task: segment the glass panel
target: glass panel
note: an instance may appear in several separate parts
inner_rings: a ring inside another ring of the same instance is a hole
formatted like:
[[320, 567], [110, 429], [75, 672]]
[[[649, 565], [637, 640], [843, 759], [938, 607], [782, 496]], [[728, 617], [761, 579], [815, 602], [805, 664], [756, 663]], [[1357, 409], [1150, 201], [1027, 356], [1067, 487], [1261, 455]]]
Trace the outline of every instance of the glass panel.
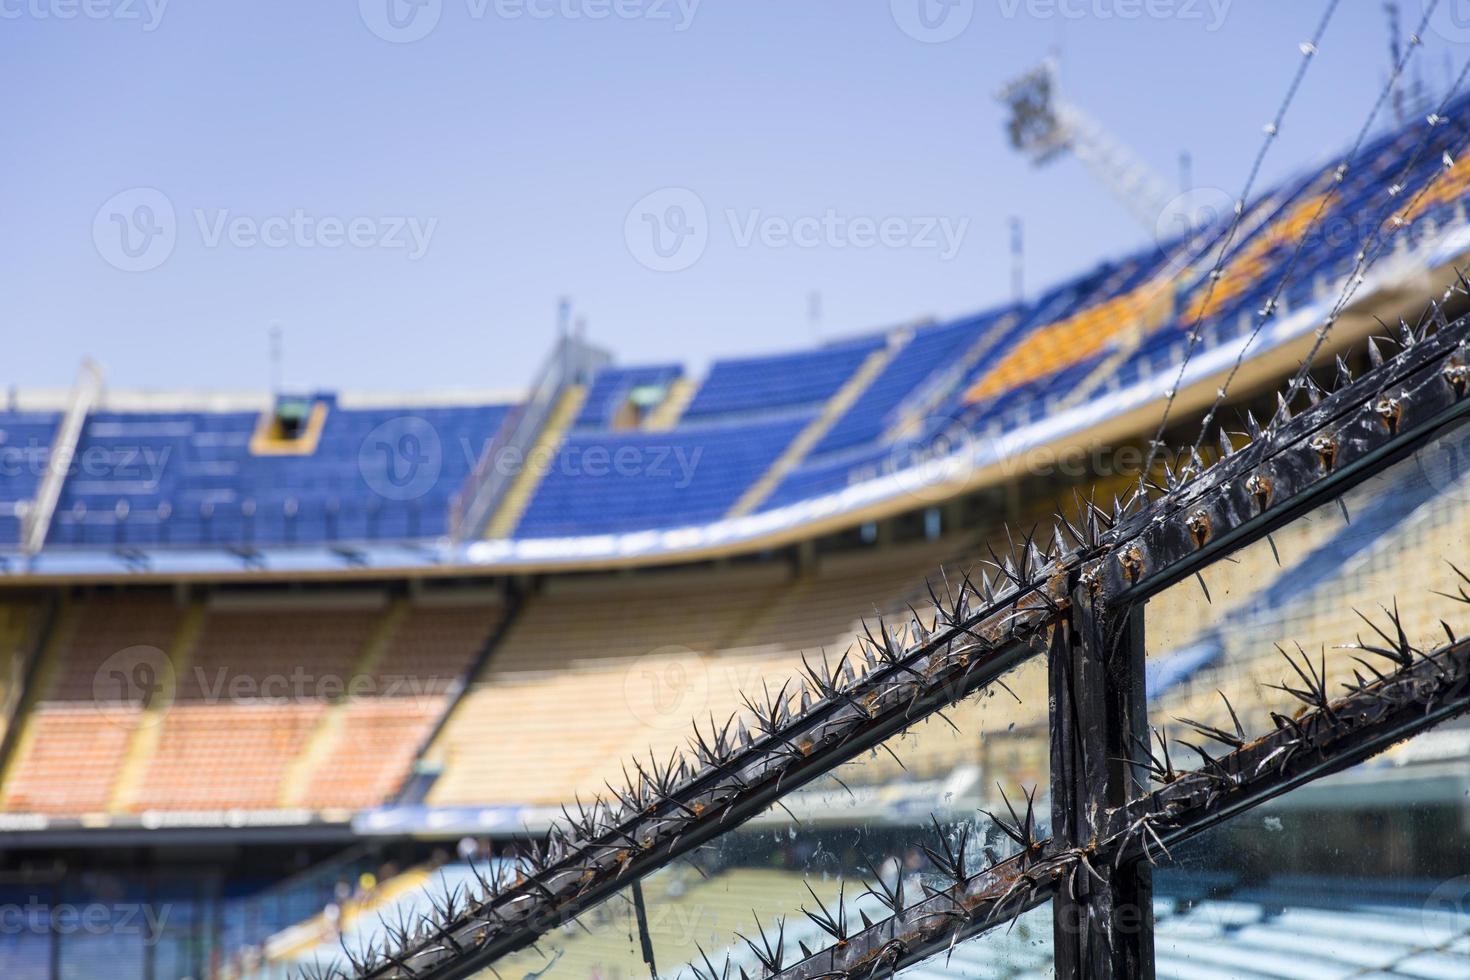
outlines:
[[62, 892], [62, 900], [50, 906], [52, 926], [59, 949], [59, 977], [63, 980], [92, 980], [97, 977], [143, 978], [145, 970], [145, 949], [147, 936], [146, 893], [139, 887], [116, 877], [99, 875], [69, 884]]
[[1157, 976], [1161, 979], [1192, 977], [1470, 977], [1470, 828], [1466, 800], [1470, 793], [1470, 772], [1461, 760], [1446, 764], [1447, 754], [1463, 760], [1470, 729], [1438, 728], [1370, 762], [1302, 788], [1173, 849], [1176, 860], [1155, 871]]
[[900, 972], [898, 977], [908, 980], [928, 980], [935, 977], [950, 977], [993, 980], [1036, 980], [1054, 976], [1052, 906], [1049, 902], [1017, 918], [1012, 927], [1001, 926], [967, 942], [958, 945], [948, 954], [939, 954]]
[[[1397, 636], [1389, 612], [1396, 608], [1409, 641], [1431, 647], [1445, 642], [1441, 618], [1462, 633], [1470, 629], [1470, 607], [1436, 593], [1455, 594], [1463, 583], [1452, 562], [1470, 574], [1470, 427], [1444, 431], [1423, 449], [1322, 507], [1206, 569], [1199, 580], [1190, 577], [1149, 602], [1146, 613], [1151, 719], [1168, 722], [1172, 736], [1188, 731], [1173, 721], [1180, 716], [1229, 727], [1232, 721], [1218, 692], [1226, 694], [1250, 733], [1268, 730], [1270, 710], [1290, 714], [1304, 705], [1277, 685], [1304, 688], [1304, 683], [1276, 646], [1291, 654], [1309, 675], [1304, 659], [1325, 676], [1327, 689], [1335, 695], [1358, 673], [1372, 676], [1360, 658], [1383, 673], [1394, 667], [1387, 658], [1344, 647], [1356, 643], [1385, 646], [1384, 639], [1356, 614], [1360, 611], [1391, 637]], [[1189, 767], [1200, 760], [1184, 749]]]
[[[931, 813], [953, 846], [965, 839], [967, 869], [977, 871], [1014, 848], [978, 811], [980, 807], [1009, 817], [1000, 791], [1024, 815], [1028, 791], [1034, 793], [1035, 835], [1044, 837], [1049, 820], [1045, 658], [1035, 658], [1004, 676], [1005, 686], [993, 685], [945, 711], [949, 721], [932, 717], [794, 794], [746, 824], [642, 881], [650, 931], [659, 976], [691, 976], [686, 966], [705, 952], [718, 969], [727, 957], [754, 977], [761, 974], [760, 961], [740, 937], [759, 942], [763, 930], [773, 947], [784, 920], [784, 962], [789, 965], [803, 958], [798, 942], [818, 951], [836, 942], [800, 910], [822, 906], [835, 917], [841, 906], [849, 932], [860, 931], [863, 911], [874, 921], [887, 916], [878, 881], [893, 889], [903, 879], [906, 906], [923, 899], [921, 884], [944, 885], [920, 845], [938, 848]], [[500, 975], [614, 979], [646, 977], [630, 887], [531, 949], [495, 964]], [[984, 976], [1041, 975], [1050, 970], [1050, 916], [1043, 909], [1013, 927], [954, 951], [954, 965], [991, 960], [1016, 966]], [[944, 968], [941, 956], [925, 966], [931, 973]]]

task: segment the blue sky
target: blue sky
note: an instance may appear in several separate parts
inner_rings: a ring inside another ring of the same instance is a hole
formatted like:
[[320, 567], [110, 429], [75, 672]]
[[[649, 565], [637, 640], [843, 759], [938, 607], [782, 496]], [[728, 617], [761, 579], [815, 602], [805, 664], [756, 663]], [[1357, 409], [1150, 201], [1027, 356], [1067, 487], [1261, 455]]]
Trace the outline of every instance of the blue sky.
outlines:
[[[0, 381], [27, 386], [68, 384], [82, 355], [98, 358], [115, 387], [263, 388], [269, 381], [267, 331], [278, 322], [285, 337], [285, 380], [291, 388], [523, 387], [550, 345], [558, 296], [569, 295], [592, 336], [625, 363], [681, 359], [699, 368], [716, 356], [786, 349], [924, 317], [970, 312], [1008, 297], [1007, 217], [1026, 220], [1029, 286], [1037, 288], [1153, 238], [1075, 159], [1036, 171], [1006, 148], [995, 90], [1059, 45], [1067, 93], [1172, 183], [1181, 149], [1192, 153], [1194, 184], [1237, 192], [1326, 0], [948, 0], [762, 0], [416, 0], [200, 2], [196, 0], [0, 0], [0, 76], [10, 94], [1, 146], [6, 357]], [[1263, 173], [1268, 181], [1320, 160], [1352, 139], [1389, 69], [1382, 5], [1344, 0]], [[1418, 63], [1436, 89], [1470, 52], [1470, 29], [1450, 16], [1461, 0], [1446, 0]], [[655, 213], [697, 221], [698, 260], [652, 252], [638, 202], [652, 202]], [[1421, 16], [1420, 0], [1404, 0], [1406, 33]], [[808, 294], [822, 294], [820, 325], [810, 323]]]

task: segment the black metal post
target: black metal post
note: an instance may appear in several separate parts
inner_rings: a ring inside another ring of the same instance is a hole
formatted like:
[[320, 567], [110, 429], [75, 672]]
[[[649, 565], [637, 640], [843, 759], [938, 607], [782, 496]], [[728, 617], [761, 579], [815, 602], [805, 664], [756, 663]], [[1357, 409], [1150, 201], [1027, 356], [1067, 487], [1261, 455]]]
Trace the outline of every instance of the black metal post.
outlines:
[[1085, 569], [1072, 588], [1072, 614], [1055, 628], [1050, 654], [1053, 838], [1061, 847], [1078, 849], [1084, 859], [1075, 875], [1061, 888], [1053, 902], [1055, 967], [1057, 977], [1078, 978], [1153, 977], [1152, 894], [1150, 869], [1129, 863], [1116, 870], [1105, 861], [1090, 860], [1088, 853], [1102, 831], [1105, 811], [1124, 805], [1144, 792], [1129, 766], [1147, 736], [1142, 604], [1114, 609], [1104, 594], [1096, 569]]

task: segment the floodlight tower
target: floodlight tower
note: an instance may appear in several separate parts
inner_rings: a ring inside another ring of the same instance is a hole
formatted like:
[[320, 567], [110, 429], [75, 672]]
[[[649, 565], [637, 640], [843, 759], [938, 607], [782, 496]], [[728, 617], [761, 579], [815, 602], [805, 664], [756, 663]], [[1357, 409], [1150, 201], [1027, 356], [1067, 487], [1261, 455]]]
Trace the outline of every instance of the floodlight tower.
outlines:
[[1010, 109], [1007, 131], [1010, 143], [1038, 168], [1069, 152], [1081, 160], [1115, 197], [1150, 231], [1154, 231], [1173, 197], [1166, 182], [1125, 145], [1077, 107], [1065, 101], [1060, 93], [1056, 58], [1050, 57], [1007, 85], [998, 94], [997, 99]]

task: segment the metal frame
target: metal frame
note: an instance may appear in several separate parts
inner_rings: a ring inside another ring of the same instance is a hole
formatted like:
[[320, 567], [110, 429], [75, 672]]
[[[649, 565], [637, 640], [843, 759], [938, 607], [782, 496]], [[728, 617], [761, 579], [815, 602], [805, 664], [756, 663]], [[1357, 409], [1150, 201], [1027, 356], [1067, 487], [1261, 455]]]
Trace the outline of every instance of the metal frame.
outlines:
[[[906, 906], [901, 895], [887, 895], [890, 916], [851, 933], [829, 918], [834, 944], [788, 963], [783, 942], [750, 944], [768, 977], [790, 980], [845, 980], [886, 975], [1053, 900], [1056, 971], [1062, 977], [1152, 976], [1151, 865], [1169, 846], [1296, 786], [1359, 761], [1470, 706], [1470, 644], [1449, 635], [1445, 647], [1427, 654], [1410, 647], [1396, 621], [1382, 628], [1386, 646], [1368, 649], [1391, 665], [1335, 700], [1303, 672], [1305, 710], [1261, 738], [1199, 726], [1199, 732], [1227, 750], [1190, 773], [1151, 753], [1143, 680], [1143, 608], [1148, 598], [1379, 472], [1470, 411], [1470, 320], [1448, 321], [1435, 304], [1417, 326], [1400, 325], [1392, 358], [1369, 340], [1370, 371], [1356, 380], [1340, 358], [1329, 391], [1312, 383], [1292, 389], [1265, 426], [1246, 416], [1244, 433], [1220, 434], [1218, 457], [1209, 462], [1194, 454], [1110, 506], [1081, 502], [1076, 517], [1060, 515], [1050, 543], [1026, 536], [987, 572], [930, 590], [937, 615], [877, 624], [849, 655], [815, 663], [778, 691], [746, 699], [747, 717], [693, 732], [688, 756], [631, 761], [625, 784], [571, 813], [521, 857], [514, 875], [482, 877], [479, 894], [445, 896], [431, 917], [393, 930], [388, 948], [349, 952], [352, 974], [330, 967], [307, 976], [442, 980], [472, 976], [709, 840], [732, 830], [802, 786], [1038, 656], [1048, 656], [1053, 838], [1037, 840], [1032, 799], [997, 823], [1018, 852], [980, 872], [951, 861], [952, 885]], [[701, 976], [726, 980], [732, 968], [704, 962]], [[1470, 297], [1463, 277], [1454, 293]]]

